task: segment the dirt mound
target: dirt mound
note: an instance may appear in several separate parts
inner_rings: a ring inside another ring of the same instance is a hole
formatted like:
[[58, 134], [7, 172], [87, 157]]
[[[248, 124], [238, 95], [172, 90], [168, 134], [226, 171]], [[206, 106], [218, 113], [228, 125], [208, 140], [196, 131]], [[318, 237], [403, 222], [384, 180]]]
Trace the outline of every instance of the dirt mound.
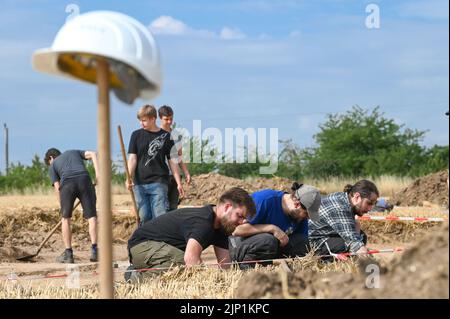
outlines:
[[429, 233], [425, 236], [386, 269], [380, 268], [379, 287], [370, 289], [366, 285], [375, 283], [367, 277], [374, 272], [366, 266], [371, 265], [380, 266], [369, 259], [361, 259], [360, 267], [362, 271], [357, 274], [330, 273], [324, 274], [309, 272], [303, 272], [292, 274], [286, 273], [281, 270], [277, 273], [262, 273], [252, 272], [242, 277], [235, 292], [235, 298], [449, 298], [449, 254], [448, 249], [449, 229], [448, 222], [437, 231]]
[[361, 228], [366, 234], [368, 238], [368, 244], [369, 248], [373, 244], [392, 244], [397, 245], [399, 242], [404, 243], [414, 242], [419, 237], [426, 231], [430, 232], [434, 230], [430, 230], [433, 229], [438, 228], [441, 223], [435, 222], [429, 222], [425, 223], [396, 221], [381, 222], [375, 221], [361, 221]]
[[250, 192], [251, 185], [241, 180], [235, 178], [224, 176], [214, 173], [210, 173], [208, 174], [203, 174], [193, 177], [190, 186], [186, 188], [186, 196], [182, 201], [182, 205], [194, 205], [215, 204], [223, 192], [232, 187], [240, 187]]
[[429, 234], [416, 243], [413, 247], [407, 250], [390, 268], [385, 278], [381, 277], [381, 289], [378, 291], [373, 290], [365, 291], [367, 298], [379, 297], [394, 298], [449, 298], [449, 225], [447, 223], [438, 230]]
[[242, 180], [225, 176], [215, 173], [210, 173], [193, 176], [191, 185], [185, 189], [186, 195], [182, 201], [181, 205], [201, 205], [213, 203], [216, 203], [222, 193], [233, 187], [240, 187], [251, 193], [260, 190], [269, 188], [272, 189], [288, 191], [292, 183], [290, 180], [282, 178], [276, 177], [268, 179], [264, 178], [253, 178]]
[[[23, 255], [23, 249], [32, 253], [44, 239], [47, 234], [60, 220], [58, 209], [46, 210], [34, 207], [30, 209], [21, 208], [2, 211], [0, 215], [0, 254], [0, 261], [10, 261], [16, 257]], [[73, 236], [73, 248], [90, 247], [90, 240], [88, 230], [88, 222], [82, 216], [82, 211], [76, 210], [73, 215], [71, 224]], [[126, 215], [113, 215], [113, 242], [122, 244], [126, 243], [135, 228], [134, 217]], [[60, 229], [58, 229], [48, 242], [44, 248], [53, 251], [63, 249]]]
[[24, 256], [29, 254], [28, 253], [21, 249], [16, 247], [0, 247], [0, 263], [7, 262], [16, 262], [16, 258], [20, 256]]
[[250, 192], [253, 192], [264, 189], [272, 189], [284, 191], [289, 192], [292, 185], [293, 181], [285, 178], [275, 177], [271, 177], [270, 179], [266, 178], [252, 178], [245, 180], [252, 185], [252, 191]]
[[392, 202], [398, 206], [423, 206], [424, 201], [439, 205], [448, 207], [448, 196], [449, 198], [447, 179], [448, 181], [448, 171], [444, 170], [437, 173], [431, 174], [416, 180], [406, 188], [395, 195]]

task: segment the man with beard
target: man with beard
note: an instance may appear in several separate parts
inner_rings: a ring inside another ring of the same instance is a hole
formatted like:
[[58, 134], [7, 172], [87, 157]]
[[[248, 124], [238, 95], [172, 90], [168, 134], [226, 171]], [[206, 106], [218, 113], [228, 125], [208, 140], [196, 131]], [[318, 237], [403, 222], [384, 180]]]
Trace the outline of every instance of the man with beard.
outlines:
[[322, 203], [319, 210], [319, 216], [318, 220], [309, 220], [309, 237], [310, 245], [316, 249], [316, 254], [321, 255], [337, 254], [338, 259], [345, 259], [344, 255], [338, 255], [347, 252], [364, 254], [368, 251], [366, 247], [367, 237], [364, 232], [361, 231], [359, 223], [355, 218], [356, 215], [361, 216], [370, 211], [376, 203], [379, 196], [379, 192], [375, 184], [367, 180], [361, 180], [354, 184], [345, 186], [344, 191], [330, 194], [322, 199]]
[[[302, 256], [306, 255], [309, 249], [308, 240], [308, 218], [316, 218], [321, 202], [320, 192], [314, 186], [293, 183], [290, 193], [268, 189], [251, 194], [256, 206], [256, 215], [248, 223], [238, 226], [229, 238], [230, 255], [232, 260], [238, 262], [241, 269], [251, 268], [256, 265], [256, 260], [271, 260], [276, 258]], [[266, 265], [272, 262], [264, 261], [260, 265]]]
[[[207, 205], [203, 207], [185, 208], [175, 210], [160, 216], [144, 224], [133, 233], [128, 243], [128, 248], [131, 265], [125, 275], [125, 280], [133, 282], [141, 280], [145, 275], [158, 273], [174, 265], [184, 265], [188, 267], [202, 264], [201, 252], [212, 244], [218, 261], [226, 269], [229, 265], [230, 260], [228, 252], [228, 237], [238, 225], [245, 223], [247, 218], [251, 218], [255, 213], [255, 205], [249, 194], [241, 188], [231, 188], [220, 197], [217, 205]], [[139, 272], [132, 269], [147, 269], [156, 268], [148, 272]]]

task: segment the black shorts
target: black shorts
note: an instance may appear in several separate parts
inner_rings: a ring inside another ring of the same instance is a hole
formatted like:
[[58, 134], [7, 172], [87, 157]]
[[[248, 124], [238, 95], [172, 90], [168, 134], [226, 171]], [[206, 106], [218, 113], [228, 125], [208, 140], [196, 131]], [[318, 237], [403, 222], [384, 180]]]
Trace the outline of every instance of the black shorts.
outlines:
[[83, 209], [83, 214], [84, 218], [88, 219], [96, 216], [96, 198], [95, 189], [89, 176], [80, 176], [65, 180], [60, 189], [60, 201], [61, 209], [60, 213], [63, 218], [72, 218], [72, 212], [75, 200], [77, 198], [81, 201], [81, 205]]

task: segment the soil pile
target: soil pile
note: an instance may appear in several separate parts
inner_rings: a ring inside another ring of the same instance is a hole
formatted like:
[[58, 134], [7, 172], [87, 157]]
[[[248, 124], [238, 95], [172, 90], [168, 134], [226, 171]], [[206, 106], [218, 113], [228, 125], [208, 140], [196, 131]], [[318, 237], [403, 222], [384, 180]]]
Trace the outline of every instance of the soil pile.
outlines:
[[407, 243], [416, 241], [418, 237], [422, 236], [425, 231], [432, 232], [431, 228], [437, 228], [442, 224], [437, 222], [414, 222], [392, 221], [383, 222], [375, 221], [361, 221], [361, 228], [366, 234], [368, 238], [368, 247], [371, 247], [371, 244], [381, 244], [398, 245], [399, 243]]
[[448, 171], [444, 170], [424, 177], [416, 180], [406, 188], [395, 195], [392, 202], [393, 203], [398, 206], [423, 206], [424, 202], [429, 202], [438, 205], [448, 207], [448, 199], [449, 195], [448, 190]]
[[364, 289], [361, 293], [360, 298], [449, 298], [449, 226], [447, 222], [441, 227], [430, 232], [418, 241], [414, 246], [407, 250], [390, 266], [386, 275], [381, 277], [380, 282], [380, 289]]
[[186, 196], [182, 200], [181, 205], [196, 205], [215, 204], [223, 193], [227, 190], [233, 187], [240, 187], [251, 193], [264, 189], [271, 189], [288, 191], [293, 182], [288, 179], [276, 177], [268, 179], [264, 178], [253, 178], [242, 180], [214, 173], [208, 173], [195, 176], [192, 177], [191, 185], [185, 187]]
[[250, 192], [251, 185], [239, 179], [229, 177], [214, 173], [211, 173], [194, 176], [192, 179], [191, 185], [185, 188], [186, 194], [182, 201], [181, 205], [195, 205], [216, 204], [220, 196], [228, 189], [232, 187], [240, 187]]
[[[448, 247], [449, 233], [448, 222], [436, 231], [429, 233], [404, 253], [385, 270], [369, 259], [361, 259], [360, 264], [361, 272], [356, 274], [329, 273], [325, 274], [306, 272], [292, 274], [286, 273], [281, 270], [277, 273], [262, 273], [252, 272], [242, 277], [235, 292], [235, 298], [444, 298], [449, 299], [449, 254]], [[374, 266], [378, 266], [380, 270], [379, 280], [371, 277], [374, 273]], [[377, 286], [379, 288], [367, 288]]]
[[[47, 210], [34, 207], [30, 209], [14, 209], [3, 211], [0, 215], [0, 262], [8, 262], [13, 261], [16, 257], [24, 256], [24, 250], [34, 252], [50, 230], [58, 223], [60, 219], [58, 209]], [[73, 214], [71, 225], [73, 236], [73, 248], [90, 247], [90, 240], [88, 230], [88, 222], [82, 216], [82, 211], [76, 210]], [[130, 215], [113, 215], [113, 239], [114, 243], [125, 244], [135, 229], [134, 217]], [[53, 251], [63, 250], [60, 229], [58, 229], [43, 248]]]

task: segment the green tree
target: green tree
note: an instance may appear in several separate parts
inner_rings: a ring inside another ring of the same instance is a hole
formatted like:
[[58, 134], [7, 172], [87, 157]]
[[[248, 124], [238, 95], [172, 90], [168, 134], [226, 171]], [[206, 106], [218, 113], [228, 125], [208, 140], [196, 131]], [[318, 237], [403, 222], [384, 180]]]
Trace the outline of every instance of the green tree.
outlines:
[[442, 170], [448, 168], [449, 162], [449, 146], [441, 146], [435, 145], [425, 151], [425, 158], [427, 159], [421, 169], [420, 174], [423, 175]]
[[418, 176], [422, 170], [423, 162], [427, 156], [424, 148], [418, 143], [423, 139], [425, 132], [406, 128], [385, 117], [377, 107], [370, 111], [355, 105], [351, 110], [343, 114], [329, 114], [325, 123], [319, 126], [321, 130], [314, 138], [318, 146], [304, 150], [302, 156], [306, 162], [305, 173], [310, 176], [320, 177], [335, 176], [378, 176], [384, 174]]
[[[228, 157], [224, 155], [222, 159], [222, 163], [217, 164], [219, 174], [236, 178], [243, 178], [252, 176], [267, 177], [272, 177], [265, 175], [260, 175], [260, 167], [263, 166], [264, 159], [263, 157], [261, 161], [255, 149], [249, 150], [248, 146], [243, 146], [243, 162], [237, 162], [235, 158], [233, 160]], [[253, 158], [251, 161], [249, 157], [250, 153]]]
[[305, 177], [305, 173], [303, 168], [305, 165], [304, 155], [304, 151], [300, 149], [300, 147], [294, 143], [292, 139], [286, 140], [280, 140], [280, 144], [282, 145], [281, 150], [278, 157], [278, 169], [276, 173], [277, 176], [287, 178], [294, 180], [301, 180]]
[[[183, 159], [189, 159], [185, 161], [191, 176], [209, 173], [217, 170], [217, 162], [218, 162], [216, 154], [217, 154], [217, 150], [209, 144], [209, 140], [200, 140], [197, 138], [191, 137], [189, 141], [190, 145], [188, 152], [190, 154], [184, 153], [187, 150], [183, 150]], [[211, 159], [209, 163], [204, 163], [203, 160], [204, 155], [209, 155], [210, 159]]]
[[32, 160], [31, 166], [25, 166], [20, 163], [14, 164], [13, 162], [6, 176], [0, 176], [0, 192], [5, 193], [11, 190], [15, 190], [22, 191], [26, 188], [38, 187], [39, 186], [51, 185], [50, 180], [48, 176], [48, 169], [44, 163], [40, 159], [36, 154]]

